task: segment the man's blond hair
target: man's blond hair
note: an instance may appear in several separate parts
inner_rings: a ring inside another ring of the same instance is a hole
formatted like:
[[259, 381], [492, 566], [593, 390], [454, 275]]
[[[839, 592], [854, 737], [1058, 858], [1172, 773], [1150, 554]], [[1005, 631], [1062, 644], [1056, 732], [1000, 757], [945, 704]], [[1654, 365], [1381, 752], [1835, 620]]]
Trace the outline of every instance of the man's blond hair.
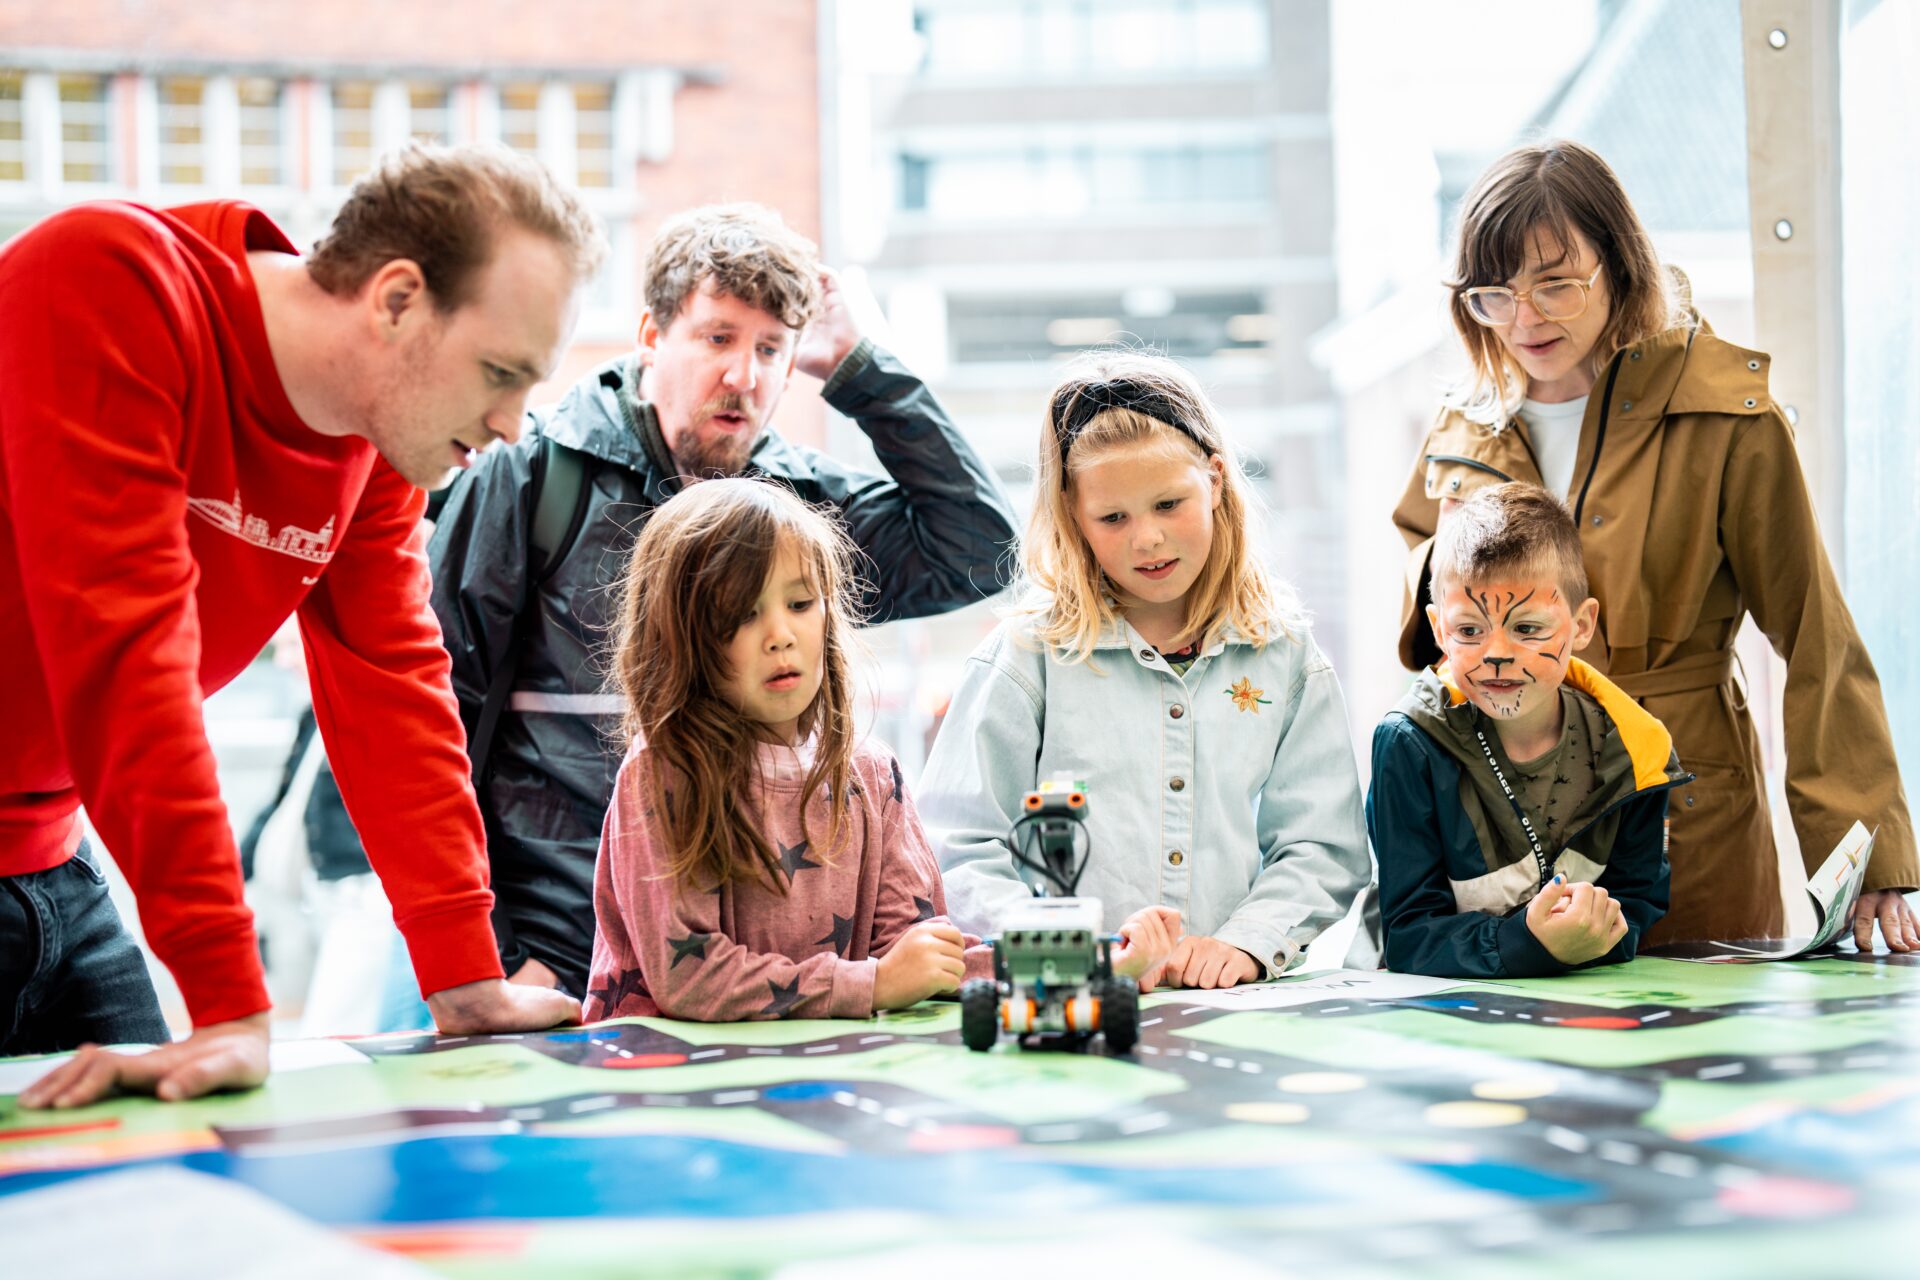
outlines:
[[578, 282], [591, 278], [606, 256], [606, 239], [578, 196], [558, 183], [538, 161], [498, 145], [446, 147], [413, 143], [385, 155], [355, 183], [328, 231], [305, 261], [312, 279], [331, 295], [353, 295], [388, 262], [408, 259], [419, 267], [436, 310], [448, 314], [469, 302], [502, 228], [518, 228], [549, 240], [560, 249]]

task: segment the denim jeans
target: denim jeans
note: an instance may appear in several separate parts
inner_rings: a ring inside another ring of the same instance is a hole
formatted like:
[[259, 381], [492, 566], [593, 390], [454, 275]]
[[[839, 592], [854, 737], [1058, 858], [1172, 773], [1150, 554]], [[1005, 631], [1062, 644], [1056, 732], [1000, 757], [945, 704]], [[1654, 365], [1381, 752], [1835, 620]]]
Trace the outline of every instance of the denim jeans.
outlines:
[[108, 893], [105, 877], [84, 840], [74, 858], [46, 871], [0, 877], [0, 1056], [58, 1052], [86, 1043], [166, 1043], [171, 1040], [140, 950], [123, 926]]

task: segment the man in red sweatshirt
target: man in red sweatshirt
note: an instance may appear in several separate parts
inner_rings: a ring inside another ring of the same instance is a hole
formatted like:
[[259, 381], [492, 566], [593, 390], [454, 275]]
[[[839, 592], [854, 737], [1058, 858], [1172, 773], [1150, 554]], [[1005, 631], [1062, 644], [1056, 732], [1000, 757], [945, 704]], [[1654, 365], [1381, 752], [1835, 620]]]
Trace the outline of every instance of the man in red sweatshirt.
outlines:
[[[491, 441], [517, 437], [528, 391], [557, 365], [604, 243], [588, 215], [534, 162], [501, 150], [413, 148], [391, 156], [354, 188], [328, 234], [305, 260], [261, 212], [231, 201], [159, 210], [121, 203], [90, 203], [50, 216], [0, 251], [0, 639], [0, 1056], [89, 1046], [20, 1095], [25, 1106], [80, 1106], [121, 1085], [171, 1099], [260, 1082], [267, 1072], [267, 991], [200, 705], [248, 664], [290, 612], [299, 618], [320, 728], [350, 813], [383, 880], [438, 1027], [450, 1033], [539, 1029], [578, 1015], [561, 993], [504, 983], [493, 940], [484, 841], [438, 627], [429, 607], [421, 518], [425, 494]], [[177, 979], [196, 1029], [170, 1046], [141, 957], [120, 923], [82, 836], [81, 806], [130, 880], [149, 942]], [[113, 1054], [91, 1042], [160, 1041], [144, 1056]]]

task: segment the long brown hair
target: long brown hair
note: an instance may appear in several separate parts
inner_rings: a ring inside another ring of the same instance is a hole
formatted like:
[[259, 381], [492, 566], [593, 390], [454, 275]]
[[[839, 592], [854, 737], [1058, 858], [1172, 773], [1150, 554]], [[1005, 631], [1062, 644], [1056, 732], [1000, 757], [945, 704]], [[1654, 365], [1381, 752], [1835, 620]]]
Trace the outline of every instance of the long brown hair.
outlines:
[[1471, 386], [1455, 403], [1471, 415], [1501, 429], [1524, 394], [1528, 379], [1492, 329], [1474, 321], [1463, 296], [1464, 289], [1505, 283], [1525, 270], [1529, 235], [1535, 233], [1571, 251], [1575, 229], [1595, 247], [1608, 288], [1612, 312], [1589, 357], [1596, 374], [1616, 352], [1679, 323], [1687, 311], [1616, 174], [1599, 154], [1575, 141], [1557, 140], [1515, 148], [1488, 167], [1463, 200], [1457, 254], [1449, 287], [1451, 316], [1472, 364]]
[[1221, 459], [1222, 489], [1207, 561], [1186, 596], [1183, 624], [1173, 643], [1213, 643], [1230, 624], [1257, 647], [1306, 623], [1289, 589], [1269, 576], [1257, 552], [1257, 508], [1231, 444], [1202, 388], [1187, 370], [1168, 357], [1136, 350], [1092, 351], [1075, 362], [1050, 396], [1040, 442], [1037, 492], [1020, 553], [1025, 579], [1033, 591], [1020, 610], [1036, 617], [1034, 636], [1043, 643], [1066, 650], [1068, 662], [1087, 661], [1104, 627], [1118, 617], [1106, 579], [1078, 526], [1072, 510], [1072, 476], [1116, 447], [1150, 441], [1182, 460]]
[[760, 877], [782, 894], [788, 886], [778, 856], [749, 817], [744, 801], [757, 789], [754, 757], [765, 736], [726, 696], [726, 645], [754, 607], [782, 547], [798, 548], [824, 612], [821, 689], [799, 718], [799, 734], [815, 738], [815, 754], [800, 796], [803, 819], [813, 797], [824, 788], [829, 798], [829, 825], [821, 852], [831, 855], [846, 821], [854, 737], [853, 696], [846, 650], [853, 629], [851, 546], [837, 522], [810, 507], [785, 487], [758, 479], [715, 479], [693, 484], [653, 512], [630, 558], [613, 638], [612, 681], [627, 703], [624, 726], [630, 740], [644, 741], [650, 760], [651, 800], [670, 844], [669, 871], [683, 885], [709, 887]]

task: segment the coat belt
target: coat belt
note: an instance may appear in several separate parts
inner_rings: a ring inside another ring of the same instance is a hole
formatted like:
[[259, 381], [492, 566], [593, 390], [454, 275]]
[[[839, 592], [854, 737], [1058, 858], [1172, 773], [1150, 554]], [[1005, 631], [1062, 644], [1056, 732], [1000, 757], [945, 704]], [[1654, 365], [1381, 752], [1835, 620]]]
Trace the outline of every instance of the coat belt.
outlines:
[[1690, 656], [1650, 670], [1631, 674], [1607, 673], [1607, 678], [1635, 699], [1675, 694], [1719, 687], [1733, 678], [1735, 653], [1729, 648]]

